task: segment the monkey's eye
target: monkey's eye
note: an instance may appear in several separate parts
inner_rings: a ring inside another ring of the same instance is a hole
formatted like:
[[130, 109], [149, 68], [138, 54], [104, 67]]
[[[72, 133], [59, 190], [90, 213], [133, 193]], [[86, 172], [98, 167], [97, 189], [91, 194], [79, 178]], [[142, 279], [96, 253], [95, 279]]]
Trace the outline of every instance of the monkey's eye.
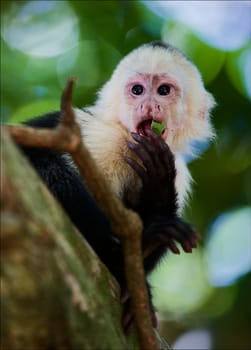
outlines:
[[131, 89], [131, 92], [135, 95], [140, 95], [142, 94], [144, 89], [142, 85], [138, 84], [134, 85]]
[[169, 85], [163, 84], [164, 85], [160, 85], [157, 90], [157, 91], [159, 95], [164, 95], [162, 96], [167, 95], [170, 93], [171, 87]]

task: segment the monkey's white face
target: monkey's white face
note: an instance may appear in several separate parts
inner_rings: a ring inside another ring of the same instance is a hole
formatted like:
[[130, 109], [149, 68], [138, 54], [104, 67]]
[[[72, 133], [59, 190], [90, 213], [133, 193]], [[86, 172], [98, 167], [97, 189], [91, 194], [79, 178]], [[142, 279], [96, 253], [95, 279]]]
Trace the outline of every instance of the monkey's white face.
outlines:
[[130, 77], [125, 86], [124, 93], [124, 101], [127, 107], [126, 110], [126, 114], [121, 113], [120, 118], [122, 123], [128, 130], [145, 135], [145, 131], [151, 127], [151, 121], [163, 122], [166, 127], [161, 136], [166, 141], [171, 125], [171, 107], [177, 103], [180, 95], [180, 90], [177, 81], [166, 74], [148, 74], [138, 73]]
[[187, 153], [191, 151], [188, 144], [195, 140], [206, 140], [213, 136], [213, 129], [209, 118], [210, 110], [216, 105], [212, 96], [206, 91], [197, 68], [178, 51], [174, 49], [166, 49], [144, 45], [130, 53], [118, 64], [111, 78], [104, 86], [100, 92], [94, 113], [103, 119], [113, 123], [120, 122], [128, 132], [134, 132], [144, 135], [146, 129], [150, 128], [152, 120], [164, 123], [166, 127], [161, 136], [169, 146], [173, 152]]

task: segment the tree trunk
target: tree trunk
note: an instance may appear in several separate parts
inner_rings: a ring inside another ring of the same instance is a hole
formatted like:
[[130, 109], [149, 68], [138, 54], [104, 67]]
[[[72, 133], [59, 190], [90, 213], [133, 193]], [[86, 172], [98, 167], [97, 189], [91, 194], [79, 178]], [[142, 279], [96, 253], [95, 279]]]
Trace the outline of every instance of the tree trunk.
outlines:
[[129, 337], [125, 337], [120, 325], [121, 311], [119, 299], [119, 289], [117, 283], [64, 213], [27, 161], [20, 153], [8, 136], [2, 132], [1, 139], [2, 158], [1, 187], [1, 348], [6, 350], [69, 349], [138, 349], [138, 343], [135, 334]]

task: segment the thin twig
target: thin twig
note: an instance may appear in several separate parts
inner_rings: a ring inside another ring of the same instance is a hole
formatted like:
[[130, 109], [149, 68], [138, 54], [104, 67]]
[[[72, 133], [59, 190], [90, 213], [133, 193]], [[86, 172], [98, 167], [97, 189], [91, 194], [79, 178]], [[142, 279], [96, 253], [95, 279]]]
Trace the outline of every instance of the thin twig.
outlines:
[[142, 349], [158, 349], [158, 344], [151, 323], [150, 312], [143, 265], [143, 259], [141, 245], [142, 223], [138, 215], [134, 212], [125, 208], [121, 201], [116, 197], [105, 180], [84, 144], [82, 140], [81, 131], [75, 120], [75, 115], [72, 106], [72, 92], [75, 79], [71, 78], [68, 82], [61, 97], [61, 122], [55, 129], [51, 130], [40, 129], [23, 126], [6, 126], [9, 133], [17, 143], [26, 146], [50, 148], [70, 153], [73, 159], [77, 165], [82, 176], [103, 210], [110, 219], [112, 224], [113, 230], [122, 241], [127, 285], [132, 302], [135, 322], [139, 337], [140, 344]]

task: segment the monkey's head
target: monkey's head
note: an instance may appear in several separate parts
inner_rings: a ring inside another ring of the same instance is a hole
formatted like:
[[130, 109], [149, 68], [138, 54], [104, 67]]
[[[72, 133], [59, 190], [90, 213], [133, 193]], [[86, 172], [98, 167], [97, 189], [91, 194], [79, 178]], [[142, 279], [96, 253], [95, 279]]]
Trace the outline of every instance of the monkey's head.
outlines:
[[169, 145], [174, 152], [185, 151], [190, 141], [195, 140], [204, 140], [213, 136], [213, 131], [209, 117], [210, 111], [215, 104], [214, 98], [205, 89], [198, 69], [177, 49], [161, 42], [154, 42], [141, 46], [130, 53], [119, 63], [110, 80], [106, 83], [101, 91], [97, 106], [106, 111], [105, 117], [115, 121], [119, 120], [128, 131], [144, 134], [146, 129], [150, 128], [152, 120], [164, 123], [166, 127], [161, 136]]

